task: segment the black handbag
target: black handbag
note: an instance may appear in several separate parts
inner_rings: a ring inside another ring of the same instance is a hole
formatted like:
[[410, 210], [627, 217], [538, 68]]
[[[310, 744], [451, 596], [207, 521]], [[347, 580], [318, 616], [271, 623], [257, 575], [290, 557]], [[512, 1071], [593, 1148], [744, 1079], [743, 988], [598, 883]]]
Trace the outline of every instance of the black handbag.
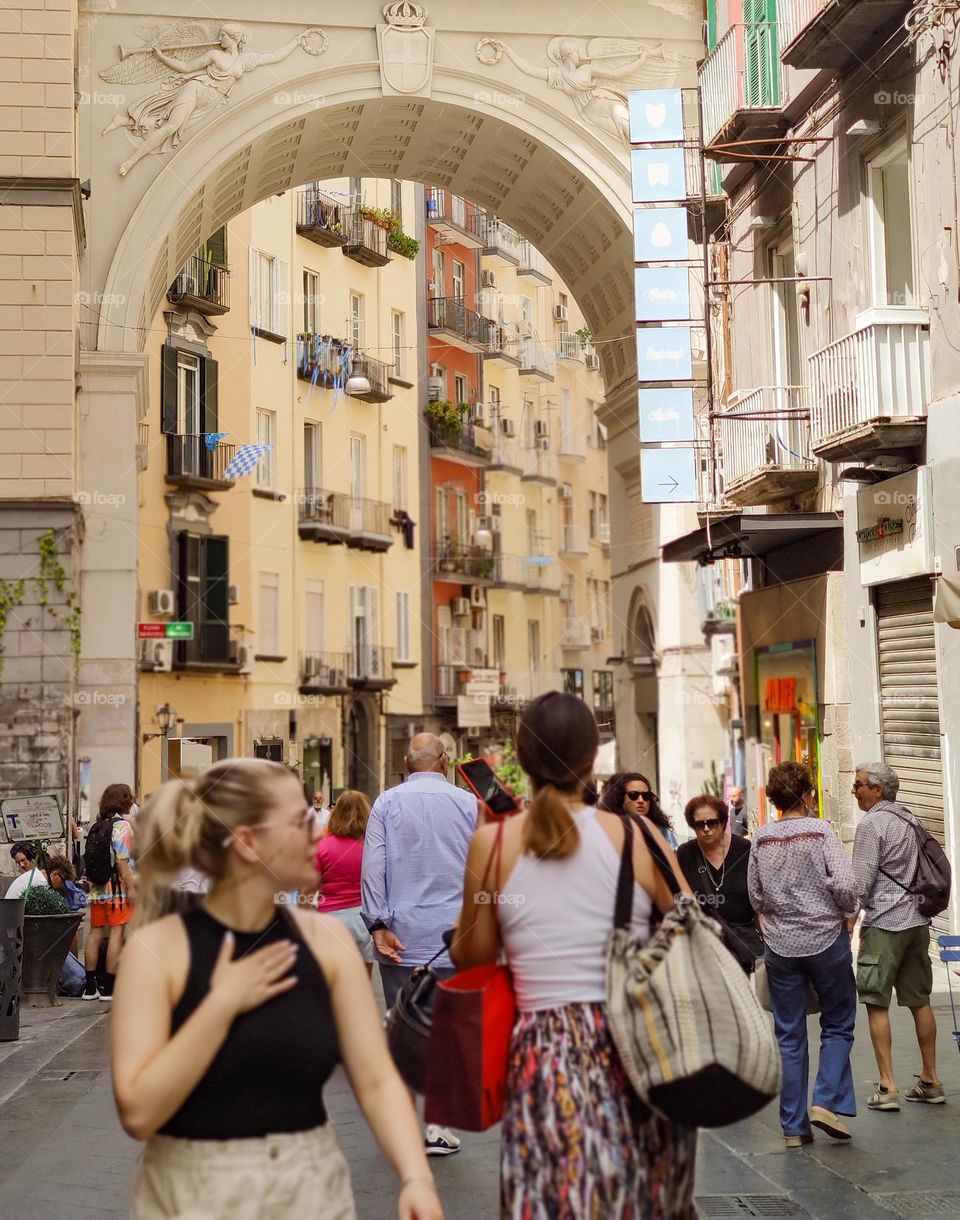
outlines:
[[386, 1014], [385, 1025], [388, 1048], [399, 1073], [407, 1085], [416, 1092], [423, 1093], [425, 1083], [435, 990], [438, 982], [436, 975], [429, 963], [415, 969], [400, 991], [394, 1005]]

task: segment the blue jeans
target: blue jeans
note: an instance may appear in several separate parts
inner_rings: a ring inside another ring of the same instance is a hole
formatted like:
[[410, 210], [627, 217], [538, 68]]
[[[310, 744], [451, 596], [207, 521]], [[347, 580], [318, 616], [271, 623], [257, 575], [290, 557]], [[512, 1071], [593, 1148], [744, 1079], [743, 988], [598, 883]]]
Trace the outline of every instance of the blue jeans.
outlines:
[[783, 1064], [783, 1083], [780, 1101], [780, 1119], [784, 1135], [809, 1134], [808, 1093], [809, 1057], [807, 1031], [807, 985], [811, 983], [819, 998], [821, 1034], [819, 1064], [813, 1092], [813, 1104], [842, 1115], [853, 1116], [857, 1113], [850, 1057], [853, 1044], [857, 1005], [857, 996], [849, 933], [842, 927], [839, 936], [830, 948], [809, 957], [781, 957], [768, 946], [764, 955], [775, 1027]]

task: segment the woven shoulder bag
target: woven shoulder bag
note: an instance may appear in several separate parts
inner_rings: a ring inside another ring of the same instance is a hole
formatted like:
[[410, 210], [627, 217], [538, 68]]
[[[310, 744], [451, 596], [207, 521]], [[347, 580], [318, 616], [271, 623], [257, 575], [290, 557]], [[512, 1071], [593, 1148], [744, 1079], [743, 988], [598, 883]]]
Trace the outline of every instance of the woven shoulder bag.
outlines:
[[633, 1089], [646, 1104], [677, 1123], [692, 1127], [717, 1127], [737, 1122], [757, 1112], [779, 1093], [781, 1082], [780, 1053], [770, 1019], [760, 1007], [749, 980], [723, 944], [718, 924], [701, 911], [696, 901], [681, 892], [672, 867], [642, 819], [636, 820], [656, 865], [675, 895], [675, 907], [667, 913], [649, 942], [641, 946], [631, 925], [634, 880], [632, 820], [624, 817], [625, 839], [621, 861], [613, 928], [608, 945], [607, 978], [607, 1014], [612, 1036]]

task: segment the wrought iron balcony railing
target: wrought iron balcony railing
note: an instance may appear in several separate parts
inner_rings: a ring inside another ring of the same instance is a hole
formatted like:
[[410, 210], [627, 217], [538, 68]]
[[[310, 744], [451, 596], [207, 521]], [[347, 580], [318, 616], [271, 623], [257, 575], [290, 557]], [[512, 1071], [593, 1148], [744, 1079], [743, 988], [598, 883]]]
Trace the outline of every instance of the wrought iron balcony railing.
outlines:
[[169, 289], [167, 295], [169, 302], [191, 307], [206, 315], [221, 315], [230, 309], [230, 272], [225, 266], [203, 259], [197, 254], [189, 258]]
[[180, 434], [168, 433], [167, 438], [167, 480], [180, 483], [196, 481], [204, 483], [218, 483], [224, 488], [232, 487], [234, 481], [232, 477], [227, 477], [225, 473], [236, 453], [236, 445], [220, 442], [212, 449], [207, 446], [205, 437], [201, 434]]
[[450, 332], [472, 348], [479, 351], [486, 350], [490, 340], [491, 320], [468, 308], [462, 299], [437, 297], [427, 301], [427, 320], [429, 329]]

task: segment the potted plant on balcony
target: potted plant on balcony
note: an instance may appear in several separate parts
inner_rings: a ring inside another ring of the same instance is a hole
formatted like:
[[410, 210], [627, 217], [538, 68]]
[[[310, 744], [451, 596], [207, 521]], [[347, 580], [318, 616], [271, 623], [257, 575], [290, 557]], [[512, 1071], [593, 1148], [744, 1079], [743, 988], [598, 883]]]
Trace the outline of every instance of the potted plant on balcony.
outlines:
[[438, 562], [439, 570], [446, 572], [452, 572], [456, 570], [456, 559], [459, 546], [459, 541], [449, 534], [444, 534]]
[[381, 209], [361, 204], [360, 215], [378, 227], [389, 232], [400, 228], [400, 219], [398, 215], [389, 209]]
[[425, 405], [423, 412], [424, 416], [437, 436], [442, 441], [447, 441], [456, 436], [460, 431], [462, 415], [458, 406], [454, 406], [449, 400], [443, 399], [429, 402]]
[[420, 249], [420, 244], [417, 239], [405, 234], [400, 230], [389, 230], [387, 244], [389, 250], [411, 260], [415, 259]]
[[35, 1007], [52, 1007], [62, 1003], [57, 995], [57, 982], [71, 944], [83, 917], [83, 912], [71, 912], [65, 900], [54, 890], [46, 886], [35, 886], [28, 890], [25, 903], [23, 964], [21, 1001], [23, 1005]]

